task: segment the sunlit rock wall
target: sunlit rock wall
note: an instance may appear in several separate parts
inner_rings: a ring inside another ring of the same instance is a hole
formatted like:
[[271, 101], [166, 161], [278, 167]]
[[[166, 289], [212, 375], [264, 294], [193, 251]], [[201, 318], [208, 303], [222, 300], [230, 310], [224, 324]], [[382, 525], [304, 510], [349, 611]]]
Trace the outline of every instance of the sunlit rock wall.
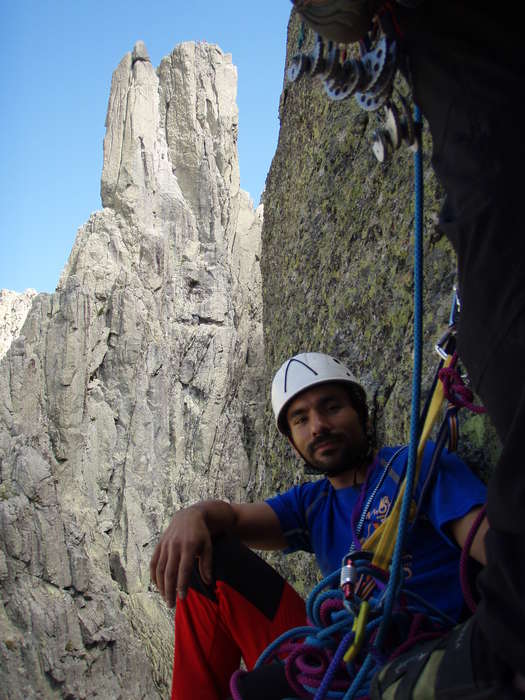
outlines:
[[32, 300], [36, 293], [35, 289], [27, 289], [23, 293], [19, 293], [5, 289], [0, 289], [0, 359], [4, 356], [12, 342], [18, 335], [31, 306]]

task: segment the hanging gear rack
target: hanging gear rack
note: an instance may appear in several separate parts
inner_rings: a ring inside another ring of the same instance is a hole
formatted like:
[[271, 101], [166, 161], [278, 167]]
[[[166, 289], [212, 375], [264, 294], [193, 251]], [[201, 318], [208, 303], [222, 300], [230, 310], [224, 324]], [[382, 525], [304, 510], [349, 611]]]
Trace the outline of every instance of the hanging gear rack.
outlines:
[[[415, 150], [419, 125], [413, 118], [409, 103], [406, 97], [394, 89], [394, 81], [398, 66], [398, 51], [397, 42], [380, 33], [372, 47], [370, 41], [361, 42], [360, 57], [354, 57], [350, 55], [348, 47], [331, 41], [326, 42], [320, 34], [316, 34], [313, 49], [309, 52], [300, 52], [294, 55], [287, 69], [286, 76], [289, 83], [294, 83], [306, 76], [319, 78], [329, 100], [341, 101], [354, 96], [359, 107], [368, 112], [376, 112], [382, 116], [382, 124], [375, 129], [372, 138], [372, 149], [379, 162], [386, 162], [403, 143]], [[299, 49], [304, 44], [304, 24], [300, 26]]]

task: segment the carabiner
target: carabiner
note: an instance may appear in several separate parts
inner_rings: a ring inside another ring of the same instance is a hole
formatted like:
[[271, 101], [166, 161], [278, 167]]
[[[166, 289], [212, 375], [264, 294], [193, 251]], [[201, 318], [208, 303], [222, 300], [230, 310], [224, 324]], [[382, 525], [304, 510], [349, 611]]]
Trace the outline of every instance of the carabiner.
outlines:
[[343, 559], [340, 577], [340, 587], [342, 590], [344, 598], [348, 601], [353, 599], [354, 595], [354, 590], [357, 577], [356, 569], [351, 554], [347, 554]]

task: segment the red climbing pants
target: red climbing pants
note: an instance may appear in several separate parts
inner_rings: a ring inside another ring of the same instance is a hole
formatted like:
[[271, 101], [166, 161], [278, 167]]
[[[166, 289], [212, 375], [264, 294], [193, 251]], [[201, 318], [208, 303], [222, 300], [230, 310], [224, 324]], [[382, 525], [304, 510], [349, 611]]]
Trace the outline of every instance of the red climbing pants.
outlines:
[[275, 638], [288, 629], [305, 624], [306, 617], [304, 601], [280, 575], [253, 552], [233, 538], [221, 538], [214, 543], [214, 584], [211, 588], [204, 585], [195, 566], [189, 591], [185, 599], [177, 602], [175, 618], [175, 648], [171, 700], [224, 700], [229, 697], [229, 680], [234, 671], [238, 669], [242, 657], [248, 669], [252, 668], [261, 653]]

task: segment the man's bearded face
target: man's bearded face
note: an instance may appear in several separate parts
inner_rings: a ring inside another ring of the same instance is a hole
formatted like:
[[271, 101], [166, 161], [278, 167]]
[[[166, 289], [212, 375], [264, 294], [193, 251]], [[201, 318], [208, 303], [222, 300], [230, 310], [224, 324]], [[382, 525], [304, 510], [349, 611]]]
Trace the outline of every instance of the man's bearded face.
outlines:
[[366, 462], [368, 450], [368, 441], [358, 416], [350, 400], [347, 390], [340, 383], [326, 383], [307, 389], [292, 400], [286, 412], [286, 416], [293, 445], [303, 458], [313, 469], [329, 476], [358, 469]]

